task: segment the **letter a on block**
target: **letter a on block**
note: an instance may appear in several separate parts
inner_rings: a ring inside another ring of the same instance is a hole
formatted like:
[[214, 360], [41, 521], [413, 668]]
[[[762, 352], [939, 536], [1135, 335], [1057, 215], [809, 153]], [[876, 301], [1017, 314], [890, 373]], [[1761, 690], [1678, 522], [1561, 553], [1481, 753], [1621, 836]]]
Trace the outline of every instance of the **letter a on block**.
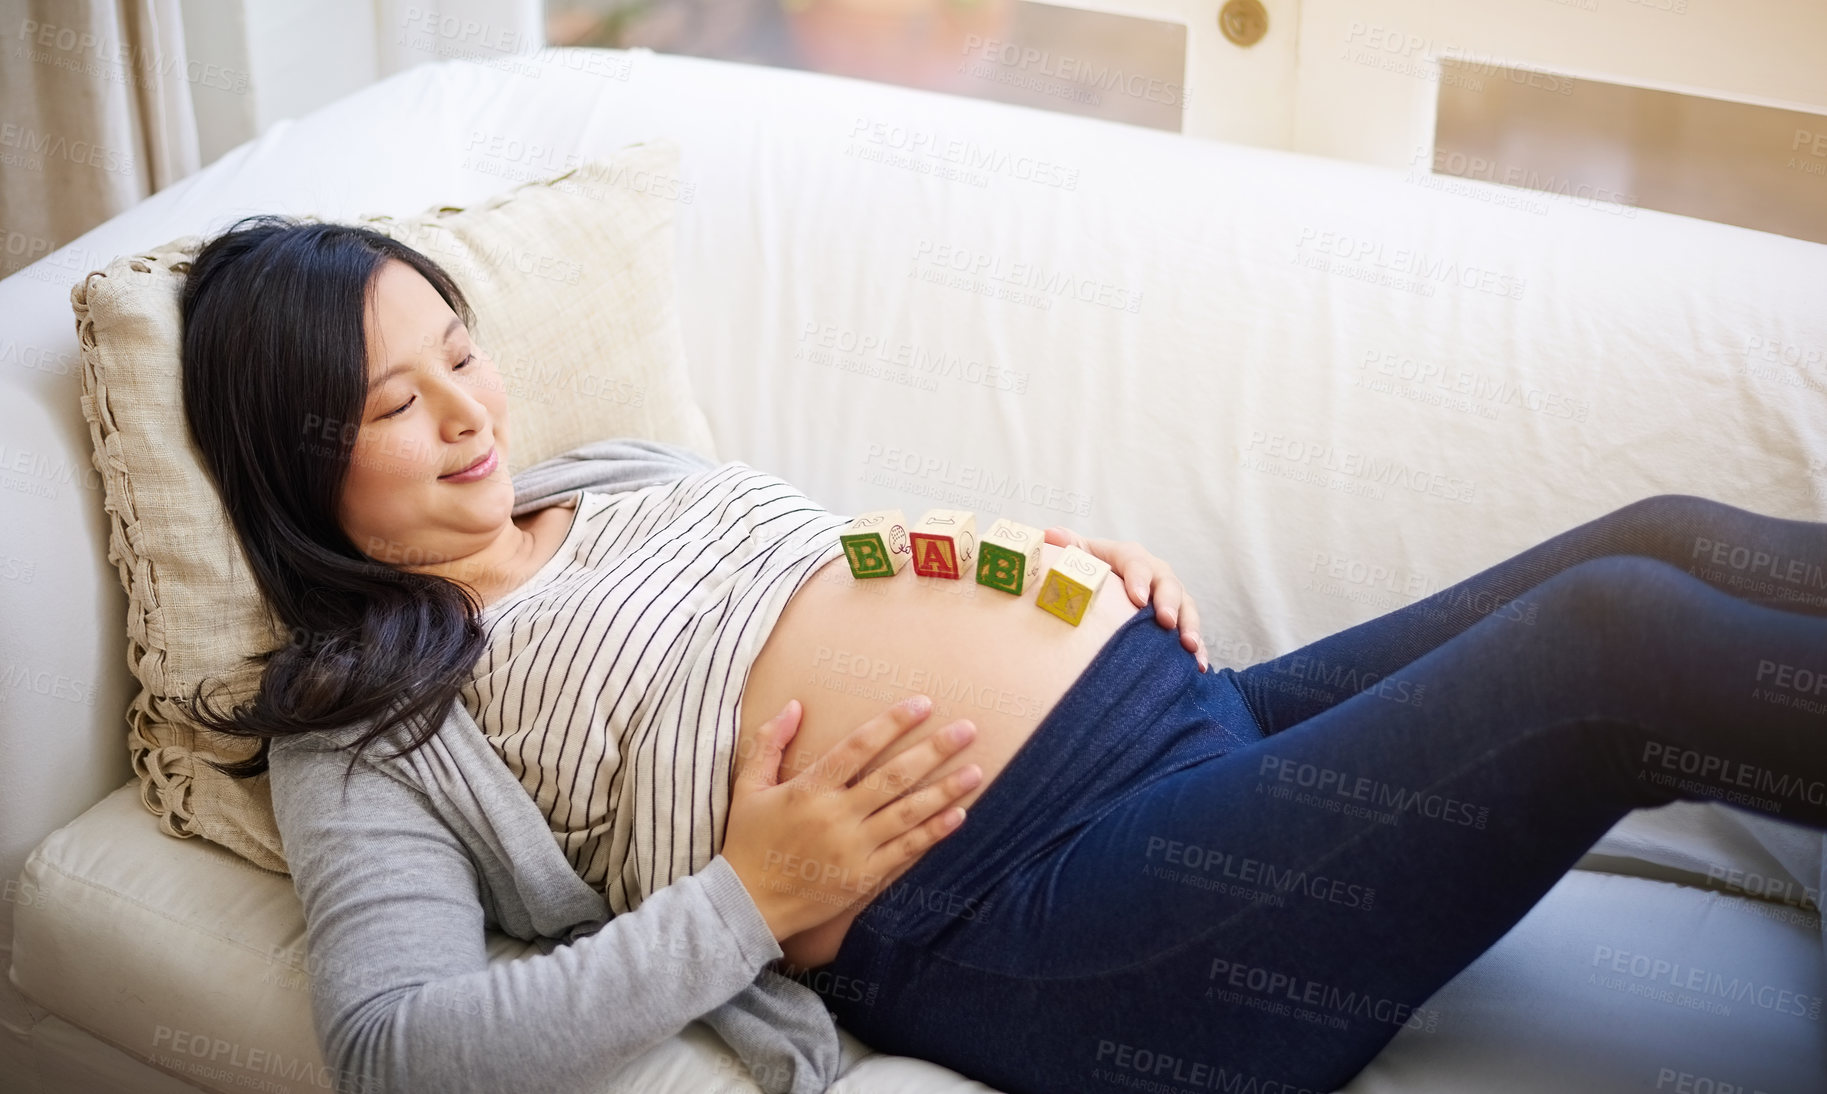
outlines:
[[1076, 547], [1067, 547], [1048, 571], [1037, 596], [1036, 606], [1075, 626], [1079, 625], [1095, 594], [1110, 571], [1109, 564]]
[[913, 561], [915, 572], [921, 576], [960, 579], [972, 567], [976, 557], [976, 516], [969, 510], [931, 509], [909, 531], [914, 553]]
[[936, 536], [915, 535], [916, 555], [914, 562], [916, 572], [928, 576], [954, 578], [958, 576], [956, 559], [952, 552], [949, 540]]

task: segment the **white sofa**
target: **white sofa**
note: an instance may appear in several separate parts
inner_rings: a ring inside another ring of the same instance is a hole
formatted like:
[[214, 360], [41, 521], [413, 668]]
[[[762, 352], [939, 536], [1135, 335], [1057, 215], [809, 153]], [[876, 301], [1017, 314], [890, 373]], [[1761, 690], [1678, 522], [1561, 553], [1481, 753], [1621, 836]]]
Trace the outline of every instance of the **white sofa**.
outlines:
[[[10, 942], [10, 984], [0, 986], [0, 1090], [30, 1092], [328, 1089], [310, 1023], [301, 911], [289, 882], [202, 841], [163, 836], [128, 778], [122, 717], [133, 686], [121, 655], [124, 606], [79, 397], [69, 285], [112, 258], [262, 210], [346, 216], [466, 202], [636, 140], [667, 135], [682, 145], [677, 274], [693, 380], [724, 459], [741, 459], [793, 480], [834, 510], [949, 505], [1141, 541], [1187, 574], [1217, 663], [1242, 667], [1403, 603], [1574, 524], [1653, 492], [1696, 493], [1784, 516], [1827, 520], [1827, 247], [1653, 212], [1512, 201], [1488, 185], [1453, 182], [818, 75], [634, 53], [564, 51], [493, 67], [454, 62], [414, 69], [270, 132], [0, 284], [0, 621], [0, 941]], [[1504, 939], [1434, 997], [1438, 1027], [1401, 1033], [1347, 1094], [1745, 1089], [1792, 1094], [1827, 1089], [1827, 969], [1818, 914], [1824, 855], [1819, 833], [1710, 805], [1682, 804], [1629, 816]], [[752, 1089], [714, 1033], [695, 1023], [600, 1089], [663, 1092]], [[849, 1035], [843, 1094], [985, 1090], [936, 1065], [875, 1054]], [[514, 960], [526, 947], [497, 935], [495, 959]], [[1671, 987], [1669, 966], [1707, 974]], [[1774, 999], [1816, 1001], [1799, 1017]]]

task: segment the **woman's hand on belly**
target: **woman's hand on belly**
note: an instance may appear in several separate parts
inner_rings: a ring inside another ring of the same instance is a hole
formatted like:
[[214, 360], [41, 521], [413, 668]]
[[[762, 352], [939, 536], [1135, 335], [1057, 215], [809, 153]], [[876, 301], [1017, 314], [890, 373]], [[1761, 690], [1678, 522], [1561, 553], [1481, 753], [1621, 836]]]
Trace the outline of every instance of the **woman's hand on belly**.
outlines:
[[963, 810], [952, 803], [982, 780], [981, 769], [972, 764], [929, 786], [920, 781], [975, 737], [975, 728], [967, 721], [955, 722], [869, 772], [863, 767], [931, 713], [931, 701], [917, 695], [864, 722], [816, 759], [806, 770], [782, 781], [779, 769], [784, 747], [798, 730], [801, 707], [793, 702], [755, 736], [753, 754], [738, 756], [727, 827], [720, 854], [732, 865], [778, 942], [815, 927], [868, 898], [963, 821]]
[[1202, 673], [1209, 670], [1209, 660], [1198, 627], [1199, 617], [1195, 604], [1167, 562], [1149, 552], [1137, 542], [1087, 538], [1062, 526], [1050, 526], [1044, 531], [1045, 543], [1061, 547], [1074, 546], [1111, 565], [1111, 576], [1121, 583], [1136, 608], [1154, 605], [1158, 622], [1165, 628], [1179, 627], [1182, 646], [1193, 653]]

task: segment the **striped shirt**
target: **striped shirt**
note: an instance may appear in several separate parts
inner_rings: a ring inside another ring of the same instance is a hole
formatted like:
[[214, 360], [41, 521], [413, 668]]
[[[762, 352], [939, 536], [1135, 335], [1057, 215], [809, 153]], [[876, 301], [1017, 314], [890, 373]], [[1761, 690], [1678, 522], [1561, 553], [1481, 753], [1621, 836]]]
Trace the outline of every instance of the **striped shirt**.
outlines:
[[647, 895], [708, 865], [722, 846], [738, 726], [738, 704], [751, 666], [791, 595], [825, 563], [843, 554], [839, 535], [849, 518], [831, 513], [779, 478], [736, 461], [668, 483], [620, 493], [580, 491], [573, 526], [554, 557], [528, 581], [481, 612], [489, 644], [460, 695], [479, 727], [540, 808], [571, 864], [617, 914], [636, 908]]

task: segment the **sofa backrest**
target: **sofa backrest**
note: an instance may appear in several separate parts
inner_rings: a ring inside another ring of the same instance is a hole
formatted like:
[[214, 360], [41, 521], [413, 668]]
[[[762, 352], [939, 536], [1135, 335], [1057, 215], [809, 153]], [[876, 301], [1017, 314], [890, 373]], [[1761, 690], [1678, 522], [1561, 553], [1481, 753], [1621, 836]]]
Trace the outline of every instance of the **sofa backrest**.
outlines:
[[0, 875], [12, 876], [32, 844], [125, 779], [123, 599], [80, 407], [68, 285], [121, 252], [220, 228], [242, 212], [411, 213], [441, 199], [460, 203], [640, 139], [671, 136], [684, 150], [682, 178], [652, 180], [679, 200], [679, 292], [694, 380], [721, 453], [786, 476], [833, 509], [956, 507], [1139, 541], [1177, 566], [1201, 605], [1217, 663], [1246, 665], [1412, 600], [1567, 527], [1654, 492], [1698, 493], [1777, 515], [1827, 518], [1827, 247], [1664, 214], [1198, 140], [1060, 115], [809, 74], [678, 58], [589, 52], [550, 56], [534, 71], [451, 63], [412, 70], [263, 136], [0, 285]]

